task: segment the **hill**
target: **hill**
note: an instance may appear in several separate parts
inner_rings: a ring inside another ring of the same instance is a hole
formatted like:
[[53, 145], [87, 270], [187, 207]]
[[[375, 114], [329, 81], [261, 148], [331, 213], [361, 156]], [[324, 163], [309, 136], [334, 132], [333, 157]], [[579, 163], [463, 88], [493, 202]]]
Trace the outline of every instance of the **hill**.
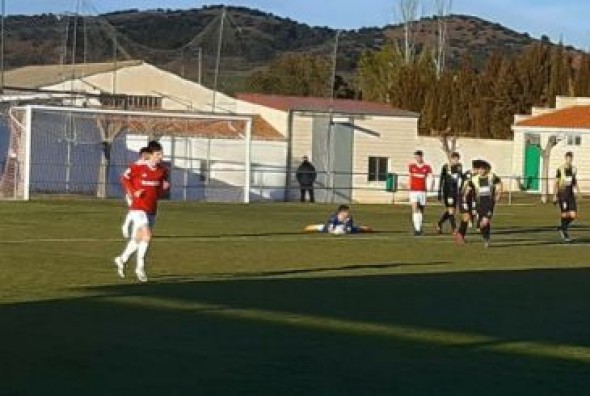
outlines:
[[[198, 55], [201, 50], [204, 83], [212, 85], [218, 39], [221, 5], [189, 10], [129, 10], [78, 19], [47, 14], [35, 16], [11, 16], [7, 18], [6, 64], [11, 67], [33, 64], [71, 62], [71, 49], [76, 38], [76, 61], [107, 61], [114, 58], [116, 41], [118, 59], [143, 59], [192, 79], [198, 79]], [[220, 87], [228, 92], [240, 87], [236, 83], [255, 70], [265, 66], [271, 60], [285, 53], [300, 52], [327, 54], [331, 52], [336, 31], [327, 27], [315, 27], [271, 14], [243, 7], [228, 7], [221, 68], [224, 84]], [[449, 34], [449, 65], [457, 65], [464, 53], [470, 53], [476, 65], [481, 65], [492, 52], [519, 53], [538, 40], [525, 33], [519, 33], [500, 25], [473, 16], [452, 15], [447, 18]], [[361, 52], [381, 47], [386, 40], [401, 40], [404, 30], [399, 24], [384, 27], [365, 28], [343, 32], [339, 53], [338, 65], [339, 73], [346, 75], [353, 73]], [[419, 47], [428, 46], [435, 41], [436, 19], [429, 17], [416, 22], [416, 39]], [[75, 25], [77, 34], [73, 34]]]

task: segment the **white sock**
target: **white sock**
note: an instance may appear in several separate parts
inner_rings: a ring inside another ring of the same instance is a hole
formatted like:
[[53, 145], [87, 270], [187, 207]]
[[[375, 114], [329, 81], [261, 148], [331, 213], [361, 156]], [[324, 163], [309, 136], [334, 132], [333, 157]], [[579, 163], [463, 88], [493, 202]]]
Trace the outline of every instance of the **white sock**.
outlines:
[[131, 239], [128, 243], [124, 251], [120, 257], [125, 264], [129, 259], [131, 255], [135, 253], [138, 249], [138, 244], [135, 240]]
[[422, 229], [422, 225], [423, 217], [422, 213], [418, 212], [414, 212], [412, 217], [413, 221], [414, 228], [416, 232], [420, 232]]
[[137, 254], [136, 257], [137, 261], [137, 265], [136, 270], [144, 270], [145, 266], [145, 258], [149, 246], [149, 242], [147, 241], [140, 241], [138, 244]]

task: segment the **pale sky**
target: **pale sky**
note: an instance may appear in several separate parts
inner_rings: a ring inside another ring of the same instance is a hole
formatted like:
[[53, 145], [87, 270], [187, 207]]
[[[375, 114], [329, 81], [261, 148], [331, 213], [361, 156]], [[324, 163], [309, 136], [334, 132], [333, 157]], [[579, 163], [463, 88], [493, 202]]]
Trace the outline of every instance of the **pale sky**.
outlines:
[[[101, 12], [133, 8], [144, 9], [163, 8], [194, 8], [209, 5], [221, 4], [252, 7], [313, 25], [347, 29], [354, 29], [366, 26], [381, 26], [396, 22], [395, 7], [399, 0], [221, 0], [215, 1], [193, 0], [79, 0], [90, 4]], [[587, 22], [590, 11], [590, 0], [454, 0], [453, 13], [475, 15], [493, 22], [497, 22], [520, 32], [527, 32], [536, 37], [546, 34], [556, 42], [562, 36], [564, 42], [585, 49], [590, 48], [590, 26]], [[13, 14], [55, 13], [75, 10], [76, 0], [5, 0], [7, 12]], [[424, 10], [426, 14], [431, 14], [432, 0], [422, 0]]]

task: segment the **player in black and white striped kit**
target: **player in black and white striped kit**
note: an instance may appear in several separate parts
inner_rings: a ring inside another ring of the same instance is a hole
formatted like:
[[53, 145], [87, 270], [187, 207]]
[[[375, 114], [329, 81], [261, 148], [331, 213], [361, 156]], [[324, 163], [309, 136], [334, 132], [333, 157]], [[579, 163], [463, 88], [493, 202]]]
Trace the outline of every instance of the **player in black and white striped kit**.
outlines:
[[561, 213], [561, 223], [558, 229], [560, 235], [565, 242], [571, 242], [569, 231], [569, 227], [573, 221], [577, 218], [577, 208], [576, 193], [581, 194], [577, 179], [577, 171], [573, 164], [573, 152], [568, 152], [565, 156], [565, 163], [557, 169], [554, 190], [554, 203], [558, 205]]
[[491, 224], [496, 204], [499, 202], [503, 189], [501, 180], [498, 176], [491, 172], [491, 165], [485, 161], [481, 161], [477, 174], [472, 177], [467, 186], [464, 196], [465, 200], [471, 191], [475, 198], [477, 211], [479, 219], [480, 231], [482, 235], [485, 247], [489, 247], [491, 235]]
[[452, 232], [455, 233], [457, 229], [455, 215], [460, 199], [460, 191], [462, 183], [463, 173], [463, 167], [460, 161], [460, 154], [456, 152], [453, 152], [450, 157], [450, 162], [442, 167], [440, 174], [438, 197], [438, 200], [444, 204], [445, 211], [436, 225], [436, 230], [442, 235], [444, 223], [448, 220], [450, 224]]

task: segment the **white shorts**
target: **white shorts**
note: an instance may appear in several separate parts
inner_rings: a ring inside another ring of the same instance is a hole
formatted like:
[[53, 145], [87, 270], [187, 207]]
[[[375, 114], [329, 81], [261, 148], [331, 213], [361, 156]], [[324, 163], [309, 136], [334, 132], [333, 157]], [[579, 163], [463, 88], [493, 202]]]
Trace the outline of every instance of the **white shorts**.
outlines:
[[139, 210], [130, 210], [129, 215], [131, 216], [132, 228], [132, 236], [135, 236], [138, 230], [142, 228], [148, 226], [151, 230], [154, 226], [156, 221], [156, 215], [150, 215], [143, 211]]
[[416, 203], [421, 206], [426, 206], [427, 200], [427, 196], [426, 192], [420, 191], [410, 191], [409, 194], [409, 199], [410, 203]]

